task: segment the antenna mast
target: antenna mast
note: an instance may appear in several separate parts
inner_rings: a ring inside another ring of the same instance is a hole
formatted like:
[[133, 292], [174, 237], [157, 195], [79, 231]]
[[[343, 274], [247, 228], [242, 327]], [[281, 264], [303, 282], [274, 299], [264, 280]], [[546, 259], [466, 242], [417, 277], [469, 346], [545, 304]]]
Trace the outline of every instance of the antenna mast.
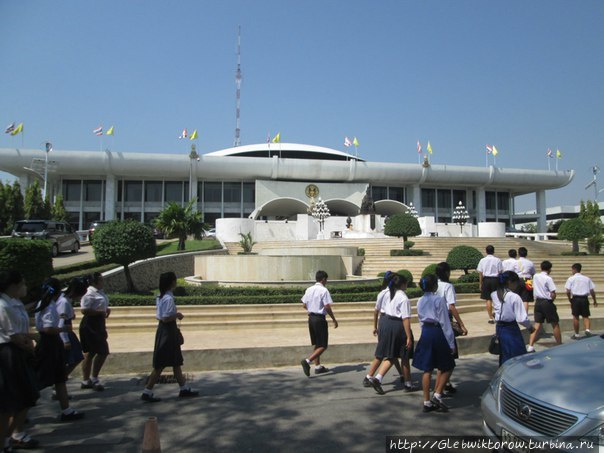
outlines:
[[240, 56], [241, 26], [239, 26], [238, 29], [237, 57], [236, 85], [236, 125], [235, 134], [234, 147], [240, 146], [241, 142], [240, 141], [240, 97], [242, 76], [241, 71]]

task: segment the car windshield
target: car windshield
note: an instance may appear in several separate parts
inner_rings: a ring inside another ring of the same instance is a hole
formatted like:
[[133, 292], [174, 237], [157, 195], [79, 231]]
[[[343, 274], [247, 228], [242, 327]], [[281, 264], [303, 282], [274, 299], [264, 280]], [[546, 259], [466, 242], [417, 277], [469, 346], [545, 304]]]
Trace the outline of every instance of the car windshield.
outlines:
[[26, 223], [17, 223], [16, 228], [15, 227], [16, 232], [25, 233], [36, 233], [44, 231], [47, 225], [43, 222], [28, 222]]

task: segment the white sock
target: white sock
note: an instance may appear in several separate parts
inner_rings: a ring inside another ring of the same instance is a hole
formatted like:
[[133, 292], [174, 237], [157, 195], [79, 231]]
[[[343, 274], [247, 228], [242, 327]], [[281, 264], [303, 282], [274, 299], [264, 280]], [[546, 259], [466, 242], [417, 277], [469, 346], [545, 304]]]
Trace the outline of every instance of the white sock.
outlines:
[[424, 401], [424, 406], [428, 406], [429, 407], [433, 405], [431, 401]]
[[384, 376], [378, 373], [375, 378], [381, 383], [382, 383], [383, 377]]
[[152, 396], [153, 394], [152, 390], [145, 388], [143, 391], [143, 393], [147, 395]]
[[69, 415], [75, 412], [75, 410], [73, 408], [69, 407], [65, 409], [61, 412], [65, 415]]
[[586, 334], [588, 332], [590, 332], [590, 329], [585, 329]]
[[410, 381], [405, 381], [404, 385], [407, 387], [411, 387], [412, 386], [412, 382]]
[[12, 437], [13, 439], [18, 440], [23, 440], [26, 436], [26, 432], [13, 432]]
[[366, 376], [367, 379], [372, 379], [370, 378], [374, 377], [368, 374]]
[[309, 364], [310, 365], [312, 363], [308, 358], [306, 359], [305, 359], [308, 365]]
[[434, 398], [435, 398], [439, 400], [441, 400], [442, 396], [442, 394], [434, 392], [436, 393], [433, 394]]
[[91, 377], [91, 381], [94, 385], [95, 384], [99, 382], [99, 378], [97, 377]]

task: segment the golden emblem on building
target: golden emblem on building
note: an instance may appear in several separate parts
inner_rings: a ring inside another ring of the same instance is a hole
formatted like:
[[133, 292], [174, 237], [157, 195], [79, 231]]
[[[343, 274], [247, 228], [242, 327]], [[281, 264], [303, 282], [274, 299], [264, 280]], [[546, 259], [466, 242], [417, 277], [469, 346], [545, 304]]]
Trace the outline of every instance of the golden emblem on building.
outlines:
[[308, 184], [305, 189], [305, 193], [308, 198], [316, 198], [319, 194], [319, 189], [316, 185], [312, 184]]

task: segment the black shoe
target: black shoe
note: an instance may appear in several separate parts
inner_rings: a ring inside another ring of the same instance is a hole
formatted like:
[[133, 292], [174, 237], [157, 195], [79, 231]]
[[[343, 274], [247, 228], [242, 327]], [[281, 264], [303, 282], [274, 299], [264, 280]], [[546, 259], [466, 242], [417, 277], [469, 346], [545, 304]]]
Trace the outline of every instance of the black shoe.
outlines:
[[431, 412], [437, 410], [437, 407], [433, 404], [429, 405], [425, 405], [424, 403], [423, 408], [423, 412], [426, 413]]
[[154, 397], [153, 394], [142, 393], [141, 396], [141, 400], [146, 402], [153, 403], [161, 401], [161, 399], [159, 398]]
[[439, 412], [448, 412], [449, 408], [449, 407], [444, 404], [441, 400], [435, 397], [432, 397], [430, 401], [431, 401], [433, 406], [436, 406], [436, 410]]
[[375, 378], [374, 379], [373, 377], [369, 379], [369, 381], [371, 385], [378, 394], [383, 395], [385, 394], [380, 382]]
[[92, 389], [94, 388], [94, 384], [90, 381], [86, 382], [82, 382], [80, 388], [83, 389]]
[[420, 390], [420, 387], [416, 385], [412, 384], [410, 385], [404, 385], [404, 392], [408, 393], [415, 392]]
[[182, 398], [183, 397], [195, 397], [199, 396], [199, 392], [198, 391], [194, 391], [189, 388], [188, 389], [180, 390], [179, 394], [178, 396]]
[[26, 435], [23, 439], [19, 440], [15, 439], [16, 438], [11, 438], [11, 448], [16, 449], [36, 449], [39, 445], [39, 441], [35, 439], [28, 435]]
[[457, 389], [450, 383], [447, 383], [444, 388], [443, 394], [449, 396], [454, 394], [457, 393]]
[[67, 414], [61, 413], [59, 420], [62, 422], [66, 422], [79, 420], [83, 418], [84, 418], [85, 414], [81, 412], [75, 411], [69, 414]]
[[92, 388], [94, 391], [101, 392], [105, 390], [105, 387], [99, 382], [97, 382], [93, 384]]
[[302, 367], [305, 375], [308, 377], [310, 376], [310, 364], [305, 360], [307, 359], [303, 359], [301, 362]]
[[319, 366], [321, 367], [315, 367], [315, 374], [321, 374], [328, 373], [330, 370], [327, 368], [323, 366]]
[[370, 381], [366, 376], [363, 380], [362, 385], [363, 383], [363, 387], [369, 388], [373, 386], [372, 385]]

